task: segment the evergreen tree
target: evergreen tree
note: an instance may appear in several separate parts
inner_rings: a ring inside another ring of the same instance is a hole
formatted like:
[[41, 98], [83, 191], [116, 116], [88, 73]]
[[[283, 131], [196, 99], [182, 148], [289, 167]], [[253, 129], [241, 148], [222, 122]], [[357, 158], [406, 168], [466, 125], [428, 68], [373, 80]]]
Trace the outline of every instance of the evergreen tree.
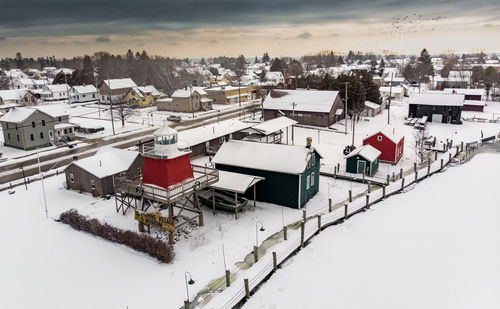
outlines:
[[90, 57], [87, 55], [85, 55], [83, 61], [83, 67], [80, 73], [79, 79], [79, 83], [88, 85], [90, 84], [94, 84], [94, 70]]
[[265, 52], [262, 58], [262, 62], [265, 63], [269, 62], [270, 60], [270, 58], [267, 52]]
[[22, 56], [20, 52], [17, 52], [16, 54], [15, 63], [18, 69], [24, 69], [24, 61]]
[[383, 56], [380, 61], [379, 67], [380, 69], [384, 69], [385, 67], [385, 62]]
[[374, 103], [381, 104], [381, 98], [379, 88], [374, 82], [371, 74], [365, 70], [363, 70], [359, 72], [360, 79], [366, 92], [366, 100]]
[[200, 60], [200, 65], [206, 65], [206, 62], [204, 58], [202, 56], [201, 62]]
[[284, 61], [276, 57], [276, 58], [272, 60], [270, 71], [279, 71], [283, 73], [284, 73], [285, 65]]
[[238, 77], [238, 78], [242, 76], [245, 70], [246, 62], [244, 55], [239, 55], [237, 59], [236, 58], [235, 68], [235, 72]]
[[432, 76], [434, 75], [434, 71], [431, 59], [431, 57], [426, 49], [424, 48], [421, 52], [420, 57], [418, 57], [417, 62], [417, 68], [418, 72], [422, 75], [428, 75]]

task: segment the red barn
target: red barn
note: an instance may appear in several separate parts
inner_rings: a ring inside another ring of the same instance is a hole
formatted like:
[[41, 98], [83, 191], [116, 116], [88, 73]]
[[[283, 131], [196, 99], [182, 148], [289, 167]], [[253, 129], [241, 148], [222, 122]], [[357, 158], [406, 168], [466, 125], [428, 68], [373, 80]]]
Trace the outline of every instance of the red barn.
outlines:
[[404, 147], [404, 136], [400, 135], [396, 133], [394, 128], [388, 126], [379, 132], [368, 137], [363, 140], [363, 145], [370, 145], [377, 149], [381, 152], [380, 161], [385, 162], [396, 164], [403, 155]]
[[167, 189], [173, 185], [180, 183], [188, 179], [194, 178], [190, 160], [190, 152], [182, 152], [178, 150], [178, 138], [177, 131], [165, 126], [154, 132], [154, 149], [144, 153], [143, 183], [155, 185]]

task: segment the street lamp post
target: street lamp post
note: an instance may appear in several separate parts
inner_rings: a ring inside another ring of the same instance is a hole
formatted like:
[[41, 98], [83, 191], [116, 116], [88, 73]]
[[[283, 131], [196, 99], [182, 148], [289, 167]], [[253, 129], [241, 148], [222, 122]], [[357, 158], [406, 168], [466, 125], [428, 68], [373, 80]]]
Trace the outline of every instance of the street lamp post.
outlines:
[[[258, 260], [258, 234], [259, 230], [262, 231], [260, 232], [265, 231], [264, 227], [262, 222], [258, 221], [256, 223], [256, 229], [255, 227], [256, 235], [256, 246], [254, 248], [254, 254], [255, 262], [259, 261]], [[259, 229], [258, 228], [259, 224], [260, 225], [260, 229]]]
[[[187, 299], [185, 302], [185, 309], [189, 309], [190, 305], [189, 296], [189, 292], [188, 287], [189, 285], [193, 285], [195, 282], [192, 278], [191, 274], [187, 271], [185, 271], [185, 281], [186, 287]], [[188, 275], [189, 277], [189, 282], [188, 279]]]

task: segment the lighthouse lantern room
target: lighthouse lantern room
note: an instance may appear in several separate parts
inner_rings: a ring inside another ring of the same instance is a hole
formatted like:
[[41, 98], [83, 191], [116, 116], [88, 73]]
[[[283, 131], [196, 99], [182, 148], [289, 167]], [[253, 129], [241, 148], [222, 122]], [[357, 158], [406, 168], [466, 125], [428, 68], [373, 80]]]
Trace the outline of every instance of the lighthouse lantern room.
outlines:
[[149, 184], [158, 186], [163, 188], [168, 189], [174, 185], [193, 178], [193, 171], [191, 165], [189, 151], [179, 151], [178, 146], [178, 132], [175, 130], [165, 125], [154, 132], [154, 149], [144, 152], [143, 184]]

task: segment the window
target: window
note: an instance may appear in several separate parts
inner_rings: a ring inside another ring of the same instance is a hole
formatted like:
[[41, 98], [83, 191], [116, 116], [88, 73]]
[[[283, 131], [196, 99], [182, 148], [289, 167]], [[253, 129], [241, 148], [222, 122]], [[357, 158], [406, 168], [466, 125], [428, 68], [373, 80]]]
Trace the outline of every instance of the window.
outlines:
[[69, 178], [70, 178], [70, 182], [73, 183], [74, 183], [74, 174], [72, 173], [70, 173]]
[[307, 191], [310, 187], [310, 176], [309, 174], [306, 178], [306, 189]]
[[20, 140], [19, 135], [17, 135], [17, 140], [19, 143]]
[[92, 98], [95, 98], [95, 94], [92, 94]]
[[36, 126], [35, 122], [33, 120], [32, 125], [32, 127], [35, 128]]
[[69, 128], [69, 133], [73, 133], [73, 129], [71, 128]]
[[30, 140], [33, 141], [34, 141], [34, 135], [32, 134], [30, 134]]
[[45, 120], [42, 120], [42, 126], [45, 126]]
[[43, 132], [40, 132], [40, 138], [43, 139], [44, 137], [44, 136]]
[[64, 129], [64, 134], [67, 134], [67, 129]]
[[307, 164], [307, 168], [310, 168], [311, 166], [311, 160], [309, 160]]
[[61, 122], [62, 121], [62, 117], [58, 117], [58, 121]]
[[10, 133], [8, 133], [8, 140], [12, 139], [10, 137]]
[[313, 171], [311, 174], [311, 187], [314, 186], [315, 180], [314, 181], [315, 174]]
[[377, 140], [380, 141], [382, 141], [382, 137], [380, 134], [378, 137], [377, 135]]
[[95, 188], [95, 182], [92, 178], [90, 181], [92, 191], [93, 190], [94, 192]]
[[18, 129], [18, 125], [16, 123], [15, 126], [16, 132]]
[[312, 161], [312, 166], [316, 165], [315, 164], [315, 155], [313, 154], [311, 159]]

